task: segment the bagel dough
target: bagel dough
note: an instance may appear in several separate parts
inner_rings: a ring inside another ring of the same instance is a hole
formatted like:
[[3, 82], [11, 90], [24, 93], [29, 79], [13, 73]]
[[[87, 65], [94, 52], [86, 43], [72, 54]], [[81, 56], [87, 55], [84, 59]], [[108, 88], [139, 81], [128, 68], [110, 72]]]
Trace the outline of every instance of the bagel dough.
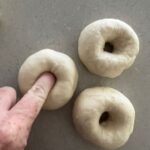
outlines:
[[135, 32], [129, 25], [122, 21], [115, 19], [103, 19], [94, 22], [84, 28], [80, 35], [78, 43], [78, 50], [79, 56], [84, 65], [86, 66], [89, 71], [97, 75], [112, 78], [119, 76], [124, 70], [130, 67], [133, 63], [136, 57], [139, 52], [139, 41], [137, 36]]
[[60, 108], [68, 102], [72, 96], [76, 88], [78, 80], [78, 74], [76, 66], [72, 59], [68, 56], [62, 53], [52, 50], [48, 49], [44, 49], [28, 57], [22, 65], [19, 71], [18, 80], [20, 89], [22, 93], [26, 93], [32, 86], [36, 80], [42, 73], [46, 72], [50, 72], [54, 74], [56, 78], [56, 82], [54, 86], [50, 92], [46, 101], [44, 105], [44, 109], [51, 110]]
[[123, 94], [116, 90], [108, 87], [93, 87], [95, 88], [90, 88], [85, 90], [80, 94], [75, 102], [74, 108], [73, 111], [73, 119], [75, 126], [78, 131], [84, 138], [93, 143], [101, 147], [103, 147], [109, 149], [115, 149], [120, 147], [124, 145], [133, 131], [134, 125], [135, 115], [135, 111], [133, 106], [131, 103]]

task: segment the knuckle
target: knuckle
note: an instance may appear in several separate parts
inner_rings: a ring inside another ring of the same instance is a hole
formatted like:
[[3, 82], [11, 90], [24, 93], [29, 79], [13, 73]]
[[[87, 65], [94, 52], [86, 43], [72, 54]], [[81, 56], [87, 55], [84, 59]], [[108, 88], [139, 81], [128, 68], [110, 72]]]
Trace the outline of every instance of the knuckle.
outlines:
[[44, 87], [43, 86], [39, 84], [39, 85], [32, 86], [34, 87], [31, 89], [31, 90], [34, 95], [39, 98], [43, 100], [44, 99], [46, 98], [45, 93], [46, 93]]
[[27, 143], [27, 139], [25, 138], [20, 138], [22, 137], [18, 138], [20, 137], [16, 135], [18, 135], [18, 131], [14, 130], [11, 130], [7, 128], [9, 130], [6, 130], [2, 128], [1, 130], [0, 128], [0, 143], [1, 143], [5, 146], [9, 147], [11, 150], [11, 148], [14, 149], [24, 149], [26, 147]]
[[0, 130], [0, 141], [5, 144], [12, 144], [14, 140], [14, 134], [8, 129], [9, 130], [1, 129]]
[[15, 89], [11, 87], [7, 86], [0, 88], [0, 92], [5, 93], [14, 93], [12, 94], [16, 93]]

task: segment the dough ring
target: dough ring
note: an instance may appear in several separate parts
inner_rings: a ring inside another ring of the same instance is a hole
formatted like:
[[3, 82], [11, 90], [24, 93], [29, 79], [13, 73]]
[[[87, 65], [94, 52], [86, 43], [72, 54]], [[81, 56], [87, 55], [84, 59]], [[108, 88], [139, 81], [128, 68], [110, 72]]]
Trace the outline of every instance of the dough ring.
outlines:
[[62, 53], [52, 50], [48, 49], [44, 49], [28, 57], [20, 68], [18, 78], [19, 86], [22, 93], [24, 93], [28, 91], [34, 83], [39, 76], [40, 75], [45, 72], [50, 72], [54, 74], [57, 80], [53, 88], [49, 94], [47, 99], [44, 105], [44, 108], [50, 110], [57, 109], [61, 107], [67, 103], [69, 101], [73, 94], [76, 88], [78, 80], [78, 74], [77, 69], [74, 62], [73, 61], [70, 57]]
[[73, 118], [75, 126], [78, 131], [84, 138], [97, 145], [108, 149], [115, 149], [120, 147], [124, 145], [133, 131], [134, 126], [135, 112], [133, 105], [131, 103], [123, 94], [116, 90], [108, 87], [93, 87], [95, 88], [90, 88], [85, 90], [80, 94], [75, 102], [74, 108], [73, 111]]
[[90, 24], [86, 27], [84, 29], [81, 33], [78, 44], [78, 50], [79, 56], [81, 60], [90, 72], [91, 72], [97, 75], [107, 77], [113, 78], [118, 76], [126, 69], [130, 67], [133, 63], [139, 51], [139, 41], [137, 36], [133, 29], [127, 24], [122, 21], [115, 19], [102, 19]]

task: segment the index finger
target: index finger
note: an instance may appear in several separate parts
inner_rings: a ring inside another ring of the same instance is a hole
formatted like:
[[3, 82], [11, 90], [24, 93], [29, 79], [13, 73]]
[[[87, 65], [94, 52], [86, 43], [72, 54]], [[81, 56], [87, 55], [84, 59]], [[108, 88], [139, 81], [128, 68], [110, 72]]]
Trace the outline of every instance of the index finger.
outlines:
[[45, 73], [39, 78], [33, 86], [23, 97], [10, 111], [11, 115], [13, 115], [17, 120], [22, 121], [24, 122], [22, 123], [28, 126], [32, 125], [32, 124], [40, 111], [47, 97], [49, 92], [52, 88], [54, 84], [55, 80], [55, 78], [52, 74], [48, 73]]

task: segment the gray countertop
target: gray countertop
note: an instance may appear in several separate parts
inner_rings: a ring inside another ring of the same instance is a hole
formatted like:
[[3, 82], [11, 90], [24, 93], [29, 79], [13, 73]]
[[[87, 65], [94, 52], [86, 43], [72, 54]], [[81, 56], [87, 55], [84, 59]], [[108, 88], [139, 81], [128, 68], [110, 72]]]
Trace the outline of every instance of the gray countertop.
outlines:
[[[79, 71], [79, 83], [75, 94], [71, 101], [64, 107], [58, 110], [49, 112], [45, 111], [42, 111], [34, 124], [31, 132], [26, 150], [95, 150], [102, 149], [95, 146], [82, 139], [75, 130], [72, 121], [72, 108], [76, 97], [80, 92], [82, 90], [88, 87], [97, 86], [109, 86], [117, 89], [126, 95], [131, 101], [135, 107], [136, 113], [135, 129], [127, 144], [119, 149], [124, 150], [150, 150], [150, 118], [149, 120], [150, 112], [150, 46], [150, 13], [149, 9], [150, 5], [150, 0], [70, 0], [0, 0], [0, 15], [1, 13], [0, 22], [0, 86], [9, 85], [18, 89], [17, 84], [17, 74], [20, 66], [26, 57], [39, 50], [45, 48], [49, 48], [66, 53], [74, 59]], [[140, 42], [140, 52], [133, 66], [122, 74], [122, 75], [114, 79], [102, 78], [96, 76], [88, 72], [84, 66], [80, 62], [77, 52], [78, 38], [81, 30], [88, 24], [98, 19], [104, 18], [108, 17], [121, 19], [131, 25], [139, 36]]]

